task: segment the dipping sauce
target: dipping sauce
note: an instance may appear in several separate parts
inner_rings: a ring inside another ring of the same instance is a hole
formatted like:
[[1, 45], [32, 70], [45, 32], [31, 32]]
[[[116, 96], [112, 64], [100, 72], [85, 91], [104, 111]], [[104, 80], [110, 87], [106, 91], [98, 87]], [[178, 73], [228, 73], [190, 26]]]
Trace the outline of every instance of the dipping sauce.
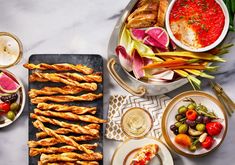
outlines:
[[149, 113], [145, 110], [141, 108], [135, 107], [126, 111], [123, 115], [121, 121], [121, 126], [124, 133], [128, 136], [133, 138], [137, 138], [145, 136], [151, 129], [152, 127], [152, 119]]
[[173, 6], [170, 15], [170, 27], [175, 37], [182, 43], [187, 46], [191, 48], [202, 48], [210, 45], [214, 43], [220, 36], [223, 30], [225, 23], [225, 17], [221, 7], [215, 0], [177, 0]]
[[0, 34], [0, 68], [6, 68], [16, 63], [17, 63], [20, 58], [22, 54], [22, 49], [20, 41], [11, 35], [11, 34], [3, 32], [1, 33]]

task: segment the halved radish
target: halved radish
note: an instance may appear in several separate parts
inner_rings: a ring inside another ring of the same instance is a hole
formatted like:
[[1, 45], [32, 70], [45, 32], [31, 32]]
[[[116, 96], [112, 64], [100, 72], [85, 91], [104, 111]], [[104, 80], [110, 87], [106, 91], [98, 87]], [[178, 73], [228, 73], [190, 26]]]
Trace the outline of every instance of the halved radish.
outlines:
[[153, 38], [150, 36], [146, 36], [143, 41], [144, 43], [144, 44], [152, 46], [158, 48], [162, 49], [166, 49], [167, 47], [164, 46], [157, 41]]
[[0, 90], [5, 93], [15, 93], [20, 87], [20, 85], [7, 75], [5, 73], [1, 72], [0, 75]]
[[145, 30], [141, 29], [134, 29], [134, 28], [130, 30], [131, 37], [136, 40], [141, 41], [143, 41], [144, 37], [145, 39], [146, 33], [145, 35]]
[[157, 41], [160, 44], [164, 47], [168, 47], [169, 43], [169, 37], [165, 29], [164, 29], [160, 27], [153, 27], [148, 29], [144, 32], [147, 34]]

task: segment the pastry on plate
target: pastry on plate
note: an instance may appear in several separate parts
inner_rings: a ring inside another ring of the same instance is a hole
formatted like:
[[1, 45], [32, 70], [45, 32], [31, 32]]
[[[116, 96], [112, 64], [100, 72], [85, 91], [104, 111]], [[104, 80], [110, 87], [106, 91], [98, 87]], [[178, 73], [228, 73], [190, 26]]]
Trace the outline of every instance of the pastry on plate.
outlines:
[[150, 144], [148, 145], [147, 145], [139, 149], [135, 155], [131, 163], [131, 165], [147, 165], [151, 160], [152, 159], [153, 159], [158, 152], [158, 145], [156, 144]]

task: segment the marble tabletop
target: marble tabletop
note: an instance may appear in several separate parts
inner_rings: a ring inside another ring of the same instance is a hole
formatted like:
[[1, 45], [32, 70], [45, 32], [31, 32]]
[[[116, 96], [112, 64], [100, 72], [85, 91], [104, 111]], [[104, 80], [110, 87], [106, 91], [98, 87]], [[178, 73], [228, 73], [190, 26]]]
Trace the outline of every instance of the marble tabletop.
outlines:
[[[103, 56], [105, 63], [107, 59], [107, 49], [109, 38], [117, 20], [125, 6], [128, 4], [129, 0], [122, 0], [118, 1], [114, 0], [68, 0], [15, 0], [7, 1], [1, 0], [0, 11], [0, 31], [7, 31], [13, 33], [19, 37], [23, 43], [24, 49], [23, 58], [19, 64], [9, 69], [21, 79], [27, 90], [27, 70], [21, 66], [27, 62], [30, 54], [57, 53], [80, 53], [99, 54]], [[28, 149], [27, 145], [28, 135], [28, 108], [26, 103], [22, 116], [11, 125], [0, 130], [0, 165], [23, 165], [28, 164]], [[230, 165], [234, 161], [235, 141], [235, 118], [234, 116], [229, 119], [229, 129], [226, 137], [220, 148], [206, 157], [190, 159], [172, 153], [174, 159], [175, 165], [197, 165], [195, 164], [206, 165], [210, 164], [217, 165], [226, 164]], [[223, 85], [225, 91], [235, 100], [235, 60], [234, 55], [235, 51], [235, 47], [233, 47], [230, 54], [224, 55], [228, 62], [225, 64], [221, 65], [221, 69], [216, 75], [216, 80]], [[109, 96], [115, 94], [128, 94], [124, 90], [119, 87], [108, 74], [104, 74], [105, 78], [104, 86], [105, 90], [104, 107], [104, 113], [107, 114]], [[110, 164], [111, 157], [115, 149], [120, 142], [104, 139], [104, 165]], [[187, 85], [168, 94], [171, 97], [184, 91], [191, 89], [190, 85]], [[202, 90], [212, 92], [208, 85], [208, 81], [203, 81]], [[229, 33], [228, 38], [232, 40], [235, 36], [235, 34]]]

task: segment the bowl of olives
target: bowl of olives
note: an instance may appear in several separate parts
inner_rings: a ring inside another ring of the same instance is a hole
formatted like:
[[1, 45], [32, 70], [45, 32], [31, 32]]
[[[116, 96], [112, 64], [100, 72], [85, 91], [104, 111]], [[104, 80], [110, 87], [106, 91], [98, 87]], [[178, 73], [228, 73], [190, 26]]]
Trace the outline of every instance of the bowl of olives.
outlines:
[[21, 81], [15, 75], [10, 72], [6, 70], [0, 70], [0, 118], [0, 128], [5, 127], [9, 125], [15, 121], [21, 114], [24, 108], [26, 95], [24, 87]]
[[162, 121], [162, 130], [163, 136], [168, 146], [178, 153], [184, 156], [191, 157], [197, 157], [204, 156], [213, 151], [221, 145], [226, 135], [227, 129], [227, 117], [224, 110], [219, 101], [209, 94], [204, 92], [198, 91], [188, 91], [176, 96], [170, 101], [165, 110], [163, 114]]

